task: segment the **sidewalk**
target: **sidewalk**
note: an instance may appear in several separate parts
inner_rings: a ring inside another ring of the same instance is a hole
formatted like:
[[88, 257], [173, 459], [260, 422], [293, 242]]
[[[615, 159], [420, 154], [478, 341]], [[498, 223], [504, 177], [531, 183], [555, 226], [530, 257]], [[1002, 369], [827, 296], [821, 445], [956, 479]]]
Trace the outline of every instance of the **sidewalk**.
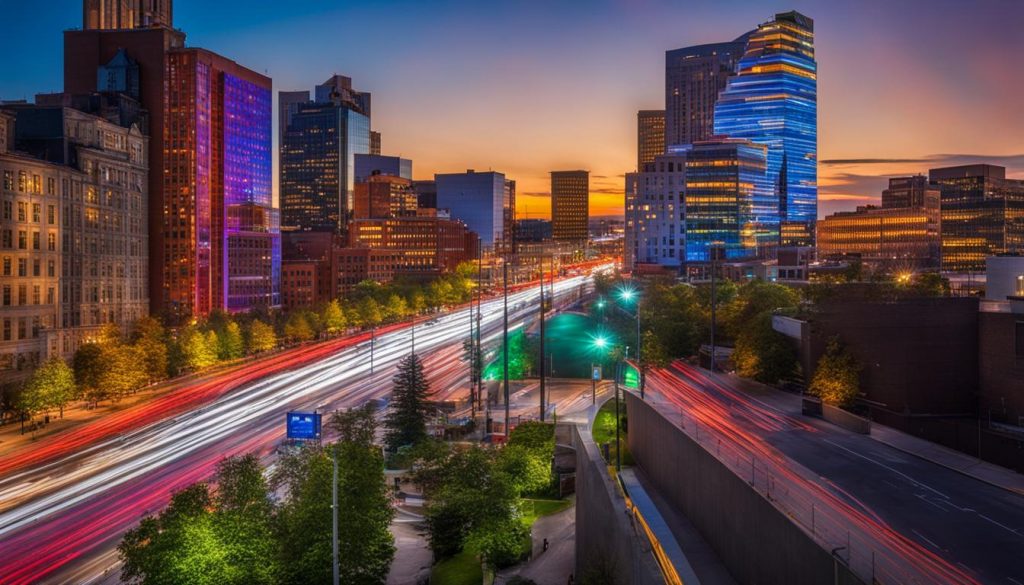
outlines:
[[[895, 429], [872, 422], [870, 436], [874, 440], [906, 453], [1009, 491], [1024, 495], [1024, 476], [1004, 467], [989, 463], [975, 457], [911, 435]], [[793, 416], [802, 416], [801, 396], [782, 391], [765, 385], [730, 374], [714, 374], [730, 381], [734, 387], [743, 389], [765, 404]]]
[[[495, 585], [505, 583], [512, 577], [517, 575], [534, 581], [539, 585], [563, 585], [568, 582], [569, 575], [573, 573], [575, 560], [575, 503], [567, 509], [552, 515], [538, 518], [532, 527], [533, 550], [530, 558], [527, 562], [501, 572], [495, 577]], [[549, 547], [547, 551], [542, 550], [544, 539], [548, 540]]]

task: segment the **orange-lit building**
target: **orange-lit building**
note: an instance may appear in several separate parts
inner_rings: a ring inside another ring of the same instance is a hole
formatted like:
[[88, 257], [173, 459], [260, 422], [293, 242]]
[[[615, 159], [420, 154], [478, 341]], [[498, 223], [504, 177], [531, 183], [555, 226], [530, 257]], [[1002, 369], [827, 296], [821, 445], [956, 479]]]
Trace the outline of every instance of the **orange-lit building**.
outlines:
[[349, 248], [367, 248], [400, 252], [400, 258], [393, 269], [395, 273], [416, 276], [430, 276], [452, 271], [460, 262], [476, 259], [479, 242], [478, 236], [459, 221], [425, 214], [419, 217], [401, 217], [397, 218], [352, 220], [349, 227]]
[[334, 249], [332, 257], [332, 280], [331, 284], [336, 296], [343, 296], [351, 293], [354, 287], [362, 281], [370, 280], [382, 283], [390, 282], [395, 277], [396, 269], [401, 263], [403, 251], [396, 250], [348, 247]]
[[835, 213], [817, 222], [817, 241], [818, 257], [824, 259], [847, 256], [859, 257], [865, 264], [880, 268], [926, 269], [939, 267], [941, 250], [938, 211], [920, 207], [898, 208], [881, 208], [873, 206], [860, 206], [856, 211]]
[[312, 307], [337, 297], [333, 285], [333, 251], [336, 246], [337, 236], [328, 232], [284, 232], [283, 237], [283, 256], [281, 274], [281, 292], [282, 304], [285, 308]]

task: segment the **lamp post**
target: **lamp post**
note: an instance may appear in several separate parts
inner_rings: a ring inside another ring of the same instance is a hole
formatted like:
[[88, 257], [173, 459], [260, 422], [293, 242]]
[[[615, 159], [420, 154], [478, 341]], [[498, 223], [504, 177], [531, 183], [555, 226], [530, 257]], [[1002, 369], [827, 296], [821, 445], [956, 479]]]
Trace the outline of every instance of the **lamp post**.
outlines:
[[[593, 362], [591, 364], [592, 397], [592, 404], [596, 404], [596, 386], [597, 376], [595, 376], [597, 370]], [[602, 335], [598, 335], [594, 340], [594, 346], [598, 351], [602, 351], [608, 346], [608, 339]]]
[[509, 389], [508, 339], [508, 259], [503, 263], [504, 287], [503, 326], [503, 365], [504, 407], [505, 413], [504, 428], [505, 438], [509, 436], [510, 411], [509, 400], [510, 396]]
[[[636, 289], [630, 288], [624, 288], [619, 291], [619, 296], [622, 301], [629, 303], [635, 298], [636, 300], [635, 312], [636, 328], [636, 334], [635, 357], [639, 366], [641, 358], [641, 338], [640, 307], [640, 294]], [[644, 399], [644, 375], [641, 367], [639, 378], [639, 386], [641, 399]], [[628, 311], [622, 310], [628, 314]]]
[[540, 262], [541, 266], [540, 279], [540, 309], [539, 322], [540, 348], [539, 352], [540, 358], [540, 397], [539, 414], [541, 423], [545, 421], [545, 400], [546, 394], [545, 369], [545, 316], [546, 310], [544, 292], [544, 260], [542, 256]]
[[620, 414], [619, 391], [619, 379], [622, 369], [622, 362], [617, 360], [614, 384], [615, 400], [615, 412], [616, 454], [616, 472], [621, 472], [621, 461], [620, 452], [621, 448], [620, 439]]

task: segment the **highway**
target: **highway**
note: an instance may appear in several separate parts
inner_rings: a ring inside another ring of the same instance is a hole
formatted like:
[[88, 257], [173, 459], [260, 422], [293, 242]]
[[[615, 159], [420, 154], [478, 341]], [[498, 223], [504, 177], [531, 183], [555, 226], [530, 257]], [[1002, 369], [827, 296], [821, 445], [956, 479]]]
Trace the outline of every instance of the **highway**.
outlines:
[[799, 398], [767, 392], [756, 397], [738, 388], [732, 378], [676, 362], [668, 368], [648, 374], [648, 397], [662, 412], [758, 490], [828, 550], [832, 550], [867, 582], [894, 583], [984, 583], [1016, 585], [1024, 584], [1024, 564], [1020, 563], [1024, 544], [1024, 497], [895, 449], [875, 440], [799, 414]]
[[[370, 343], [365, 337], [313, 362], [241, 384], [204, 405], [98, 441], [70, 452], [60, 450], [43, 463], [18, 467], [0, 477], [0, 583], [7, 585], [35, 583], [94, 582], [112, 577], [105, 572], [117, 558], [113, 550], [124, 531], [134, 526], [143, 515], [160, 510], [173, 492], [211, 476], [218, 460], [235, 454], [258, 451], [270, 464], [274, 449], [283, 438], [285, 411], [315, 408], [324, 411], [357, 406], [371, 399], [387, 399], [395, 364], [415, 346], [437, 391], [464, 383], [467, 369], [461, 360], [462, 344], [469, 334], [469, 308], [464, 308], [428, 320], [421, 319], [413, 329], [408, 327], [383, 331], [374, 340], [374, 375], [370, 374]], [[538, 289], [534, 287], [509, 295], [510, 321], [517, 326], [536, 315]], [[486, 339], [495, 339], [501, 332], [502, 298], [484, 300], [482, 326]], [[575, 293], [589, 281], [584, 275], [556, 281], [555, 294]]]

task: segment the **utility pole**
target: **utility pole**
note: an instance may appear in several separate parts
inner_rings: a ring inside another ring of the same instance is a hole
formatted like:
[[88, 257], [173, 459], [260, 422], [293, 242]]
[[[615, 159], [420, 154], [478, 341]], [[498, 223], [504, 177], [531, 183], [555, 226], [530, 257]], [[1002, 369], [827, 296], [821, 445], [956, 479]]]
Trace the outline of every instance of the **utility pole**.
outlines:
[[333, 477], [332, 490], [332, 544], [333, 566], [333, 585], [340, 585], [339, 566], [338, 535], [338, 472], [337, 451], [336, 446], [332, 446]]
[[[474, 345], [476, 354], [475, 355], [477, 362], [476, 379], [478, 391], [477, 397], [478, 403], [478, 410], [482, 410], [483, 400], [482, 396], [483, 392], [483, 386], [482, 373], [483, 365], [481, 320], [482, 318], [482, 261], [483, 251], [482, 246], [478, 244], [478, 267], [477, 290], [476, 331], [476, 337]], [[485, 432], [487, 423], [485, 418]]]
[[371, 327], [370, 353], [370, 373], [372, 377], [374, 370], [374, 356], [375, 334], [375, 327]]
[[540, 421], [544, 423], [545, 417], [545, 392], [546, 388], [545, 379], [545, 315], [546, 311], [544, 291], [544, 260], [542, 256], [540, 260], [541, 265], [540, 284], [540, 326], [539, 330], [540, 338], [540, 348], [539, 352], [540, 356]]
[[474, 337], [473, 299], [471, 297], [469, 305], [469, 329], [470, 335], [469, 340], [469, 357], [468, 361], [469, 365], [469, 400], [471, 408], [471, 420], [475, 419], [476, 406], [475, 397], [475, 383], [476, 377], [475, 375], [476, 361]]
[[616, 471], [621, 472], [621, 463], [620, 452], [621, 448], [620, 439], [620, 421], [619, 384], [619, 377], [622, 371], [622, 361], [617, 361], [616, 367], [614, 387], [615, 395], [615, 412], [616, 422], [615, 426], [616, 438]]
[[504, 282], [503, 350], [503, 358], [504, 366], [503, 370], [505, 423], [504, 432], [507, 440], [509, 434], [510, 412], [509, 400], [510, 396], [509, 388], [508, 337], [508, 263], [507, 258], [503, 264]]
[[713, 243], [710, 247], [711, 257], [711, 320], [710, 339], [711, 343], [710, 356], [710, 371], [715, 372], [715, 357], [716, 353], [715, 340], [716, 318], [716, 274], [717, 246]]

